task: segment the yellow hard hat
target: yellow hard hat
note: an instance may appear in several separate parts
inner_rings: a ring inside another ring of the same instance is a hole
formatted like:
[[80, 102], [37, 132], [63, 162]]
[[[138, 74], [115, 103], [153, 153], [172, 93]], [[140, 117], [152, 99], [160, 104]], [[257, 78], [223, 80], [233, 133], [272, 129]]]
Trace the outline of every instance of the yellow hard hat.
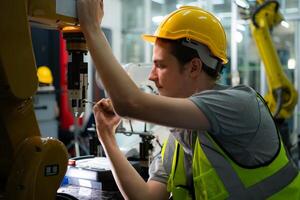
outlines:
[[53, 82], [53, 79], [51, 69], [50, 71], [49, 67], [45, 66], [40, 66], [40, 68], [39, 66], [37, 70], [37, 74], [39, 82], [39, 83], [50, 84], [54, 83]]
[[155, 42], [156, 38], [161, 38], [175, 40], [185, 38], [189, 40], [193, 40], [199, 43], [206, 45], [209, 49], [213, 55], [221, 60], [223, 64], [226, 64], [228, 61], [226, 53], [226, 35], [223, 27], [218, 19], [212, 14], [198, 7], [194, 6], [182, 6], [177, 10], [171, 13], [167, 16], [164, 19], [160, 24], [153, 35], [144, 34], [142, 37], [146, 41], [153, 43]]

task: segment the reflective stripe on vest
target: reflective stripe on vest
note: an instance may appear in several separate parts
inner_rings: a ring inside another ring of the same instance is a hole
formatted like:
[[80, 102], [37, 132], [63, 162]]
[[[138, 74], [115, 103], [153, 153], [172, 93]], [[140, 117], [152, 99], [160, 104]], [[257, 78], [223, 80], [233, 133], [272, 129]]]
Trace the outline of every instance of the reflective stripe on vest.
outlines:
[[175, 151], [176, 144], [176, 140], [174, 136], [170, 134], [167, 140], [164, 145], [162, 153], [162, 159], [163, 165], [168, 175], [169, 174], [171, 173], [173, 156]]
[[[265, 199], [280, 191], [291, 182], [298, 175], [298, 171], [291, 161], [290, 161], [284, 166], [272, 175], [257, 183], [247, 188], [246, 188], [236, 172], [229, 162], [222, 153], [217, 150], [211, 140], [207, 135], [202, 133], [198, 133], [199, 138], [201, 147], [212, 166], [216, 171], [220, 179], [223, 183], [229, 195], [229, 199]], [[165, 168], [167, 173], [170, 174], [171, 172], [175, 148], [176, 148], [176, 140], [174, 136], [170, 135], [167, 141], [165, 149], [163, 153], [163, 164]]]
[[200, 142], [201, 147], [205, 153], [212, 166], [216, 171], [223, 183], [229, 194], [229, 199], [265, 199], [280, 191], [292, 181], [298, 174], [298, 170], [294, 166], [292, 162], [290, 161], [283, 167], [274, 174], [270, 176], [258, 183], [246, 189], [231, 165], [224, 157], [221, 153], [215, 150], [214, 146], [209, 138], [204, 133], [199, 133], [198, 136], [200, 138], [201, 144]]
[[[170, 134], [167, 141], [164, 145], [162, 153], [162, 159], [164, 167], [168, 175], [172, 173], [172, 166], [177, 162], [176, 159], [177, 159], [176, 157], [173, 161], [173, 156], [174, 158], [175, 154], [179, 154], [180, 148], [180, 147], [174, 136], [171, 134]], [[185, 172], [186, 188], [189, 188], [190, 191], [188, 192], [193, 192], [193, 185], [192, 166], [192, 156], [184, 152], [184, 168]], [[173, 170], [176, 171], [175, 167]], [[177, 150], [177, 153], [174, 152]]]

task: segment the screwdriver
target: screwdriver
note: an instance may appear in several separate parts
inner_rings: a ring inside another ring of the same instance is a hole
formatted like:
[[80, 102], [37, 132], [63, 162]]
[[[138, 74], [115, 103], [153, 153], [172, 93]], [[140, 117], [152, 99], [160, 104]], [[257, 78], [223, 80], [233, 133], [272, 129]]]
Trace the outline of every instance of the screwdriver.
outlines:
[[89, 103], [93, 105], [95, 105], [97, 102], [86, 100], [88, 99], [83, 99], [82, 102], [85, 103]]

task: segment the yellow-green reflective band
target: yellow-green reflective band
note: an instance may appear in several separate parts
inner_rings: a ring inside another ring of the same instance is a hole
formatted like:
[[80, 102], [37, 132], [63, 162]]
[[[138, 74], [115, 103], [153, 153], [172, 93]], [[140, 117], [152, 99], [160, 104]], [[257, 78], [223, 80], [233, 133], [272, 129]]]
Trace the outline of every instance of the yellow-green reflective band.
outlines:
[[[287, 165], [278, 170], [275, 174], [248, 188], [246, 188], [231, 165], [229, 161], [225, 158], [223, 154], [216, 149], [206, 134], [200, 133], [197, 135], [200, 139], [200, 144], [205, 154], [222, 181], [229, 194], [229, 199], [265, 199], [269, 197], [278, 192], [290, 183], [298, 174], [298, 170], [293, 166], [292, 162], [288, 162]], [[260, 189], [263, 188], [263, 190]]]

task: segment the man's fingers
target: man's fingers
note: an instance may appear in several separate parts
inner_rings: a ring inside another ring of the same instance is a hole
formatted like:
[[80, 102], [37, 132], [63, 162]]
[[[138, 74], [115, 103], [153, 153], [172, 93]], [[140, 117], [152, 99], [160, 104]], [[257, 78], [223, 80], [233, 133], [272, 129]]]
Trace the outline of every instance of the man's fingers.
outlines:
[[106, 113], [110, 114], [115, 115], [115, 113], [112, 107], [110, 106], [109, 105], [109, 104], [104, 105], [106, 106], [102, 106], [102, 108]]
[[106, 99], [104, 98], [102, 99], [95, 104], [93, 108], [94, 111], [103, 111], [107, 113], [107, 114], [111, 114], [114, 115], [115, 113], [113, 109], [113, 107], [112, 103], [110, 99]]
[[93, 107], [93, 110], [94, 112], [99, 111], [102, 109], [102, 104], [101, 106], [102, 103], [105, 99], [104, 98], [100, 100], [96, 103], [95, 104]]

